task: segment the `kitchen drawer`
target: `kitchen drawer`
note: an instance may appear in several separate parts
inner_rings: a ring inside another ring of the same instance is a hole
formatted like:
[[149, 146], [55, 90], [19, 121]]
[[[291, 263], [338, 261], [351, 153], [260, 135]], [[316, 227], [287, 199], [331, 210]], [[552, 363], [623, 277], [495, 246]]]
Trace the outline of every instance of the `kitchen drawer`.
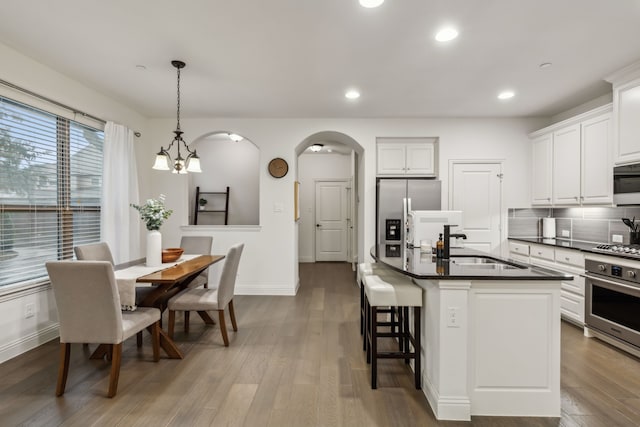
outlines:
[[573, 266], [578, 267], [584, 271], [585, 264], [584, 255], [581, 251], [566, 249], [555, 248], [555, 261], [562, 264], [567, 264]]
[[531, 245], [530, 250], [530, 256], [547, 260], [551, 261], [555, 261], [555, 252], [553, 247], [546, 246], [540, 245]]
[[561, 284], [561, 290], [572, 292], [578, 296], [584, 297], [585, 291], [585, 278], [582, 276], [573, 274], [574, 279], [570, 281], [563, 281]]
[[584, 326], [584, 298], [563, 290], [561, 290], [560, 299], [560, 309], [562, 317], [580, 326]]
[[529, 245], [521, 243], [509, 241], [509, 250], [511, 253], [515, 253], [526, 256], [529, 256], [530, 252], [529, 251]]
[[528, 255], [527, 256], [512, 252], [510, 252], [509, 255], [510, 258], [514, 260], [523, 263], [528, 264], [530, 263], [530, 259]]

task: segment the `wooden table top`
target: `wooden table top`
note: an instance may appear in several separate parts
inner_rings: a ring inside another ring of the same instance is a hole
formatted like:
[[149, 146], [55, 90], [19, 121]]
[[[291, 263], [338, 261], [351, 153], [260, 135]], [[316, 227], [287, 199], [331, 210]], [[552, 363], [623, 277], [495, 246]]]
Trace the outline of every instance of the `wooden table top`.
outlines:
[[183, 262], [162, 270], [139, 277], [136, 281], [144, 283], [169, 284], [173, 284], [182, 280], [198, 271], [202, 271], [209, 266], [224, 259], [225, 255], [202, 255], [195, 258]]

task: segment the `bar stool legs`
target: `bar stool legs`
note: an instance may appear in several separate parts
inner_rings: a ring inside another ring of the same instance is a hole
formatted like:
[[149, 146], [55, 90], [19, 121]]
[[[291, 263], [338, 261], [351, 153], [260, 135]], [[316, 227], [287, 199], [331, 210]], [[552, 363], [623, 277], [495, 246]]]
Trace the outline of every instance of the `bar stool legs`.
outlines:
[[[386, 277], [384, 280], [377, 276], [366, 276], [364, 282], [364, 300], [363, 305], [365, 310], [364, 317], [364, 347], [366, 351], [367, 363], [371, 363], [371, 389], [377, 389], [377, 373], [378, 359], [385, 358], [403, 359], [408, 365], [413, 358], [414, 362], [415, 389], [421, 389], [421, 319], [422, 289], [403, 278], [399, 279]], [[399, 351], [378, 351], [378, 338], [398, 338]], [[391, 316], [391, 321], [378, 322], [378, 314], [388, 312]], [[413, 316], [414, 326], [412, 335], [409, 325], [409, 307], [413, 307]], [[390, 332], [380, 332], [379, 327], [390, 326]], [[398, 318], [397, 323], [395, 319], [396, 313]], [[389, 310], [385, 307], [394, 307]]]

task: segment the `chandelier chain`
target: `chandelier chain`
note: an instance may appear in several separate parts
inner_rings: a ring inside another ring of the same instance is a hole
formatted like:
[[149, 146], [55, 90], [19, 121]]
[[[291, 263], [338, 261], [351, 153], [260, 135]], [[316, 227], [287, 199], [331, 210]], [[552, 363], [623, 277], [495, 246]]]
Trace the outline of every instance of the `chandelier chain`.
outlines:
[[177, 129], [179, 132], [180, 128], [180, 68], [177, 68]]

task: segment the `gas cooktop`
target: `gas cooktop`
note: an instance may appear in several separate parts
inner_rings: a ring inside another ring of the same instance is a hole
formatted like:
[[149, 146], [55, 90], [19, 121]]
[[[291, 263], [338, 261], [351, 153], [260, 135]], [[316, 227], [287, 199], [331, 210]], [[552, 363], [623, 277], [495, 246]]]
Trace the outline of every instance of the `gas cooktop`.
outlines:
[[619, 255], [636, 258], [640, 259], [640, 244], [625, 245], [621, 244], [601, 244], [592, 249], [595, 252], [603, 253], [613, 255]]

